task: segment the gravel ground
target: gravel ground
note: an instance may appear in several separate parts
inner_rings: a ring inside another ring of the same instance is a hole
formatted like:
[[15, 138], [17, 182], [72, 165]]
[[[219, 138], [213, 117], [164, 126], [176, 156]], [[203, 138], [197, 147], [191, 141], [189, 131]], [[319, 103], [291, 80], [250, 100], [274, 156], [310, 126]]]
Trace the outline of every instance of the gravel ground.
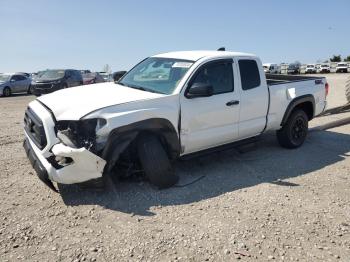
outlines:
[[[61, 195], [52, 192], [37, 179], [22, 149], [22, 123], [23, 113], [32, 96], [16, 96], [0, 99], [0, 221], [0, 261], [219, 261], [243, 260], [248, 261], [282, 260], [289, 261], [350, 261], [350, 124], [325, 131], [311, 132], [304, 146], [296, 150], [287, 150], [279, 147], [274, 136], [268, 133], [255, 147], [245, 148], [244, 153], [234, 149], [208, 156], [177, 163], [176, 170], [181, 177], [180, 185], [205, 175], [204, 178], [191, 185], [160, 191], [154, 189], [146, 182], [127, 181], [118, 183], [108, 192], [81, 190], [75, 186], [60, 186]], [[345, 103], [344, 92], [345, 74], [328, 74], [331, 91], [329, 98], [331, 108]], [[311, 123], [312, 127], [349, 116], [350, 112], [315, 119]]]

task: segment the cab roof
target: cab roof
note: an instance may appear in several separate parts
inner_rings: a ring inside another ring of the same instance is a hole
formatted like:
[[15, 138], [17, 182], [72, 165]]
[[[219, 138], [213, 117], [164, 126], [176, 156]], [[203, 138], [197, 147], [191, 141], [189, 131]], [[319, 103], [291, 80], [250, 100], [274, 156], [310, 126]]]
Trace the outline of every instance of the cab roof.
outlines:
[[196, 61], [202, 58], [209, 58], [222, 57], [243, 56], [255, 57], [255, 55], [251, 54], [238, 52], [220, 51], [208, 51], [202, 50], [204, 51], [183, 51], [171, 52], [160, 54], [151, 57], [170, 58], [187, 60]]

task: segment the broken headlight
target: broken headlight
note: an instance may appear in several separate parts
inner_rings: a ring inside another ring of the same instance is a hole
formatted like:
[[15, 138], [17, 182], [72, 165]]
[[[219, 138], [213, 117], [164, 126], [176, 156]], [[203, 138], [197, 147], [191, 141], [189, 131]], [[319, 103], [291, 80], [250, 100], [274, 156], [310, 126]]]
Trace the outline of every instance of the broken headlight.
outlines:
[[66, 145], [72, 147], [79, 148], [83, 147], [92, 152], [95, 152], [99, 150], [96, 146], [96, 132], [106, 124], [106, 120], [101, 118], [96, 119], [90, 119], [74, 121], [58, 121], [56, 125], [57, 137]]

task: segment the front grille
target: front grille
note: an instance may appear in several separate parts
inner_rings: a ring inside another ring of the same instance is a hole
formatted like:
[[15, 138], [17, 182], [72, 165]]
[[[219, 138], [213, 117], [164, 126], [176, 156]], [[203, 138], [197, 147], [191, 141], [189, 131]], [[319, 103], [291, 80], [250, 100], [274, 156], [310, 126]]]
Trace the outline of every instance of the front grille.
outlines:
[[46, 136], [44, 127], [42, 122], [38, 116], [34, 113], [32, 109], [28, 107], [26, 111], [25, 110], [24, 123], [24, 128], [26, 132], [28, 135], [36, 145], [37, 146], [41, 149], [43, 149], [47, 144]]
[[49, 83], [50, 84], [42, 84], [36, 83], [35, 86], [35, 88], [40, 89], [48, 89], [52, 88], [53, 84]]

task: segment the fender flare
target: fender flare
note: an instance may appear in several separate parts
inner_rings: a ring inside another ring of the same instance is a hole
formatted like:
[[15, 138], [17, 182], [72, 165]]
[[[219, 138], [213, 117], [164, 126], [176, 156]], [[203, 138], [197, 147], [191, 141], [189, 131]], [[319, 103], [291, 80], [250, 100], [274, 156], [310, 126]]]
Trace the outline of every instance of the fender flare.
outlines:
[[293, 99], [288, 105], [283, 117], [280, 125], [283, 126], [285, 125], [290, 115], [295, 108], [299, 105], [306, 102], [311, 102], [312, 104], [313, 109], [312, 116], [310, 120], [314, 117], [315, 109], [315, 100], [313, 96], [314, 95], [309, 94], [307, 95], [303, 95]]
[[105, 146], [102, 153], [101, 157], [107, 161], [104, 172], [109, 172], [113, 167], [119, 158], [120, 155], [137, 136], [141, 133], [147, 132], [152, 133], [158, 135], [161, 139], [162, 143], [166, 143], [166, 149], [170, 159], [176, 159], [180, 154], [180, 150], [181, 148], [178, 134], [175, 128], [169, 120], [161, 118], [153, 118], [131, 123], [131, 124], [119, 127], [112, 130], [109, 135]]

